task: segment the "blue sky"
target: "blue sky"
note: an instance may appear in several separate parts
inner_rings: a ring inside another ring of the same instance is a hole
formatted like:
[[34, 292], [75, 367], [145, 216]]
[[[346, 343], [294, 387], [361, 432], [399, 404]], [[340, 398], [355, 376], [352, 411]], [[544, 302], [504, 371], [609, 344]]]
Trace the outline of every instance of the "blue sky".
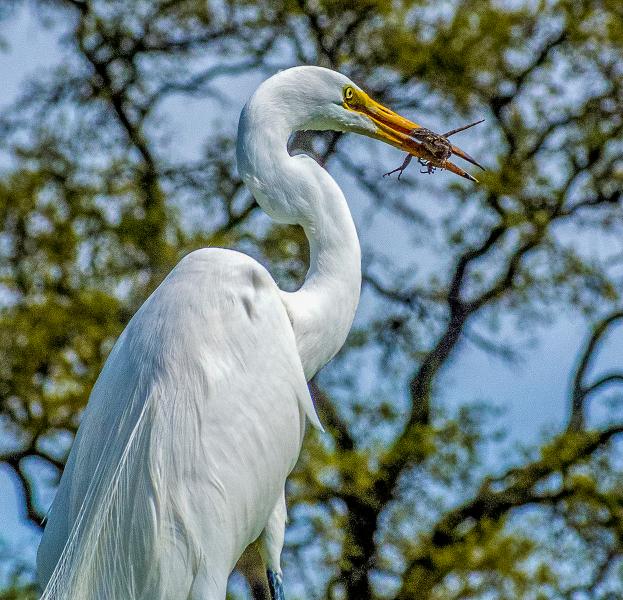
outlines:
[[[450, 405], [457, 406], [468, 401], [488, 400], [504, 409], [499, 423], [510, 430], [510, 438], [491, 461], [497, 463], [500, 456], [515, 444], [527, 444], [535, 441], [546, 432], [559, 429], [564, 421], [570, 374], [580, 344], [587, 331], [586, 323], [567, 315], [535, 332], [536, 344], [525, 349], [522, 362], [508, 364], [486, 354], [467, 342], [461, 347], [452, 360], [452, 368], [445, 372], [440, 383], [441, 398]], [[14, 20], [4, 25], [4, 35], [9, 43], [9, 52], [0, 53], [0, 80], [2, 84], [0, 107], [10, 102], [16, 95], [24, 78], [42, 71], [45, 67], [62, 61], [62, 53], [56, 43], [56, 33], [47, 31], [24, 7]], [[190, 155], [195, 152], [214, 123], [214, 107], [199, 99], [182, 104], [171, 101], [161, 108], [162, 115], [170, 124], [175, 137], [169, 147], [181, 155]], [[24, 524], [19, 514], [15, 487], [7, 470], [0, 470], [0, 533], [9, 545], [29, 560], [33, 557], [36, 538], [32, 529]], [[360, 230], [366, 232], [365, 244], [386, 243], [393, 237], [391, 221], [383, 220], [371, 228], [363, 226], [365, 206], [353, 206], [354, 216]], [[237, 81], [230, 110], [221, 116], [227, 129], [235, 129], [238, 111], [260, 78], [248, 77]], [[623, 332], [615, 332], [605, 343], [599, 357], [599, 368], [615, 367], [623, 350]], [[349, 197], [352, 186], [345, 174], [333, 173]], [[609, 408], [597, 404], [594, 411], [595, 419], [607, 418]], [[390, 162], [397, 163], [401, 158], [395, 151]], [[469, 152], [477, 156], [478, 152], [468, 147]], [[599, 247], [600, 240], [589, 241]]]

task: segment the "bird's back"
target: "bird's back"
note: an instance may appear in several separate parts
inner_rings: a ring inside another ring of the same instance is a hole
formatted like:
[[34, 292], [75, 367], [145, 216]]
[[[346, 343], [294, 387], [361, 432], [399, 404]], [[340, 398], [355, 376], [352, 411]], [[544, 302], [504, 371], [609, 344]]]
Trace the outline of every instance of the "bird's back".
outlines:
[[317, 423], [301, 366], [292, 329], [278, 289], [269, 274], [254, 260], [233, 251], [211, 249], [194, 252], [183, 259], [139, 310], [117, 342], [93, 390], [50, 514], [38, 556], [39, 581], [46, 586], [43, 599], [123, 600], [187, 600], [196, 586], [203, 598], [223, 597], [226, 578], [245, 546], [258, 536], [282, 491], [285, 479], [298, 457], [306, 413]]

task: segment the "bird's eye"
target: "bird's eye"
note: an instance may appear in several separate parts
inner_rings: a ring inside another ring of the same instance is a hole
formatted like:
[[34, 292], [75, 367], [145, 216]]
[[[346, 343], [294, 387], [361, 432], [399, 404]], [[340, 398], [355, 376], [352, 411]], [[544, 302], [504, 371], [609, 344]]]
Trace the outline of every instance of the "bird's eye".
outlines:
[[354, 96], [354, 92], [352, 87], [346, 87], [344, 91], [344, 97], [346, 101], [348, 101], [352, 100]]

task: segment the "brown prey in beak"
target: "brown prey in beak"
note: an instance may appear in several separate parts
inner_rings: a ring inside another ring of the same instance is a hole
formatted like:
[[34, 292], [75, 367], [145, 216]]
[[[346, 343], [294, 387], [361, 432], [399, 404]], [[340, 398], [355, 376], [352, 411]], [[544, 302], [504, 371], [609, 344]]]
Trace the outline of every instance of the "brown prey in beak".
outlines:
[[[448, 141], [450, 136], [482, 123], [484, 119], [475, 122], [449, 131], [443, 134], [438, 134], [428, 129], [421, 127], [412, 130], [409, 135], [423, 147], [422, 155], [417, 157], [419, 162], [425, 169], [419, 172], [431, 174], [438, 168], [449, 170], [462, 177], [477, 182], [476, 178], [448, 160], [453, 154], [479, 167], [484, 171], [485, 169], [469, 155]], [[382, 175], [386, 177], [398, 171], [398, 180], [415, 155], [408, 153], [403, 163], [397, 168]]]
[[447, 138], [454, 134], [469, 128], [482, 121], [458, 128], [441, 135], [422, 127], [418, 124], [405, 118], [372, 99], [363, 91], [353, 86], [347, 85], [343, 91], [343, 108], [360, 113], [369, 119], [376, 126], [372, 131], [369, 127], [349, 129], [358, 133], [380, 140], [408, 153], [408, 156], [401, 167], [393, 171], [402, 173], [414, 155], [430, 174], [437, 168], [448, 170], [460, 176], [475, 182], [475, 178], [448, 159], [454, 154], [479, 167], [483, 168], [469, 155], [449, 142]]

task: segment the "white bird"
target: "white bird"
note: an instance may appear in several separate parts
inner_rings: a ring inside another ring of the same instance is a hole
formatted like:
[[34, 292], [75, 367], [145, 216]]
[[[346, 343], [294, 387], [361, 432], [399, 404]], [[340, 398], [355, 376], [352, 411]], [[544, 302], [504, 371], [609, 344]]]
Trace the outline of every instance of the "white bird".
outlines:
[[262, 208], [277, 222], [301, 224], [309, 240], [311, 260], [306, 279], [297, 293], [282, 292], [263, 266], [239, 252], [214, 248], [195, 251], [184, 258], [145, 302], [118, 339], [92, 391], [50, 512], [37, 559], [39, 582], [44, 589], [42, 600], [224, 600], [229, 575], [246, 547], [257, 539], [274, 600], [283, 598], [280, 560], [286, 520], [284, 484], [300, 452], [306, 417], [317, 427], [321, 427], [305, 383], [342, 347], [352, 323], [361, 290], [360, 251], [356, 230], [343, 194], [328, 172], [307, 155], [289, 156], [286, 143], [293, 132], [300, 130], [350, 131], [379, 139], [420, 157], [429, 155], [410, 134], [419, 127], [379, 104], [342, 74], [318, 67], [298, 67], [280, 72], [263, 83], [245, 106], [240, 117], [237, 150], [238, 171]]

